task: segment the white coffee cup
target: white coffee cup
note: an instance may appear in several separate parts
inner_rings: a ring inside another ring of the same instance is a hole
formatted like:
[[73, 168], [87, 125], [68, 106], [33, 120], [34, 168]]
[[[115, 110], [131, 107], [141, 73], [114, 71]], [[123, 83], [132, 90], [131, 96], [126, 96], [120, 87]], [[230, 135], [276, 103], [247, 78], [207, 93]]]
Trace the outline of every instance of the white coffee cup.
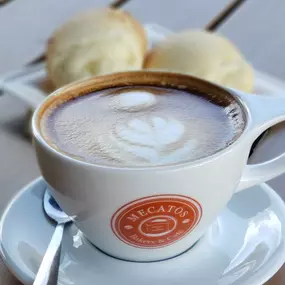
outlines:
[[[247, 165], [248, 155], [253, 142], [264, 130], [285, 119], [285, 97], [268, 97], [242, 93], [235, 90], [229, 90], [187, 75], [157, 72], [136, 71], [103, 76], [90, 79], [66, 86], [52, 93], [39, 107], [34, 114], [32, 122], [34, 141], [39, 165], [43, 176], [51, 188], [52, 194], [63, 209], [91, 242], [103, 251], [118, 258], [134, 261], [155, 261], [172, 257], [183, 252], [189, 248], [202, 236], [231, 198], [234, 193], [277, 176], [285, 172], [285, 154], [260, 164]], [[43, 112], [51, 103], [63, 98], [69, 94], [86, 94], [93, 91], [116, 86], [127, 86], [129, 85], [154, 85], [191, 88], [199, 91], [215, 93], [219, 96], [227, 96], [239, 103], [244, 113], [245, 128], [242, 134], [233, 144], [211, 156], [194, 161], [174, 165], [151, 167], [115, 167], [91, 164], [74, 158], [56, 150], [42, 136], [39, 123]]]

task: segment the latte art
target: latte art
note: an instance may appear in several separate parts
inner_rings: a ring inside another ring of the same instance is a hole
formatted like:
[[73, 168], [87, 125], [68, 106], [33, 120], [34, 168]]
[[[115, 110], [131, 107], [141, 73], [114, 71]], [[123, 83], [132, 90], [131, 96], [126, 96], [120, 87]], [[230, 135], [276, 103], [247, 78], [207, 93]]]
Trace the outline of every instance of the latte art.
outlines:
[[154, 105], [156, 101], [156, 99], [154, 95], [150, 93], [141, 91], [139, 92], [131, 92], [123, 93], [116, 95], [115, 94], [112, 100], [111, 99], [110, 107], [118, 110], [132, 112], [139, 111], [147, 108]]
[[47, 142], [59, 151], [81, 160], [91, 163], [125, 167], [123, 166], [139, 167], [168, 165], [187, 161], [191, 161], [211, 155], [229, 145], [242, 129], [241, 116], [238, 112], [237, 104], [233, 103], [223, 107], [213, 103], [200, 96], [184, 91], [175, 89], [147, 86], [128, 87], [112, 88], [77, 97], [62, 103], [46, 111], [41, 121], [41, 128], [43, 135]]
[[190, 138], [183, 124], [183, 123], [171, 118], [154, 117], [145, 117], [132, 119], [122, 124], [115, 125], [113, 130], [108, 134], [104, 135], [99, 138], [99, 142], [102, 153], [116, 161], [124, 163], [130, 162], [135, 165], [137, 164], [144, 165], [161, 165], [171, 163], [182, 160], [187, 156], [191, 156], [198, 144], [194, 138]]

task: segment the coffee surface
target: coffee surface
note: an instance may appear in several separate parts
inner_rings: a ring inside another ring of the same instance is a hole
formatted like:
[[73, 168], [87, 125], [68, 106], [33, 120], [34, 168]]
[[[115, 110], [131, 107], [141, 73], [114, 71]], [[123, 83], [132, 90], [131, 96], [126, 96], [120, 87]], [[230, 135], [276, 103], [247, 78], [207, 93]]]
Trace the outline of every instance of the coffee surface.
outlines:
[[193, 161], [213, 154], [231, 144], [242, 131], [241, 116], [238, 112], [237, 103], [233, 103], [226, 107], [219, 106], [200, 96], [182, 90], [167, 88], [139, 86], [135, 87], [124, 87], [112, 88], [77, 97], [69, 100], [45, 112], [41, 120], [41, 131], [47, 142], [61, 152], [76, 158], [90, 163], [122, 167], [127, 166], [135, 167], [167, 165], [187, 161]]

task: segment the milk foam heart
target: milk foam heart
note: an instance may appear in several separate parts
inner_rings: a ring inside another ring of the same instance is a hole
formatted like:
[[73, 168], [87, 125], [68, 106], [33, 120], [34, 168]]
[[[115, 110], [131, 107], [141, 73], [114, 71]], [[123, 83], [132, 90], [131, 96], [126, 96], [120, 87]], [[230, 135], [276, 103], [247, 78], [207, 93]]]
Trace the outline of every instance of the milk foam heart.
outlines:
[[131, 86], [106, 89], [68, 100], [47, 111], [41, 121], [41, 130], [46, 140], [59, 151], [65, 154], [90, 163], [117, 166], [132, 166], [132, 167], [165, 165], [194, 160], [211, 155], [228, 146], [241, 131], [241, 114], [237, 113], [236, 103], [225, 106], [217, 105], [203, 97], [186, 91], [176, 89], [147, 86]]
[[152, 94], [148, 92], [140, 91], [131, 91], [133, 92], [122, 93], [114, 96], [112, 100], [111, 99], [110, 107], [118, 110], [125, 111], [133, 112], [145, 109], [155, 104], [156, 100], [155, 96]]

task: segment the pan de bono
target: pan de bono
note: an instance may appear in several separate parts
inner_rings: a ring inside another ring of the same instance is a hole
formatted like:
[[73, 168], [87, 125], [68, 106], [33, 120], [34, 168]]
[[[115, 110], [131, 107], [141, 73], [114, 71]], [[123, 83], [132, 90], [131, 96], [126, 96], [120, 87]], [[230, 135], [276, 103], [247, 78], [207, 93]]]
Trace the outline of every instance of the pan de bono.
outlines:
[[144, 68], [151, 69], [165, 70], [193, 75], [223, 86], [238, 89], [245, 92], [253, 92], [254, 80], [253, 69], [246, 61], [238, 49], [227, 39], [220, 35], [202, 30], [187, 30], [170, 36], [156, 45], [146, 56], [144, 64]]
[[128, 13], [121, 10], [107, 8], [101, 9], [91, 10], [78, 15], [71, 19], [54, 32], [48, 43], [47, 50], [47, 71], [49, 76], [56, 88], [74, 81], [92, 76], [127, 70], [134, 70], [142, 68], [143, 60], [148, 45], [146, 35], [142, 26]]

